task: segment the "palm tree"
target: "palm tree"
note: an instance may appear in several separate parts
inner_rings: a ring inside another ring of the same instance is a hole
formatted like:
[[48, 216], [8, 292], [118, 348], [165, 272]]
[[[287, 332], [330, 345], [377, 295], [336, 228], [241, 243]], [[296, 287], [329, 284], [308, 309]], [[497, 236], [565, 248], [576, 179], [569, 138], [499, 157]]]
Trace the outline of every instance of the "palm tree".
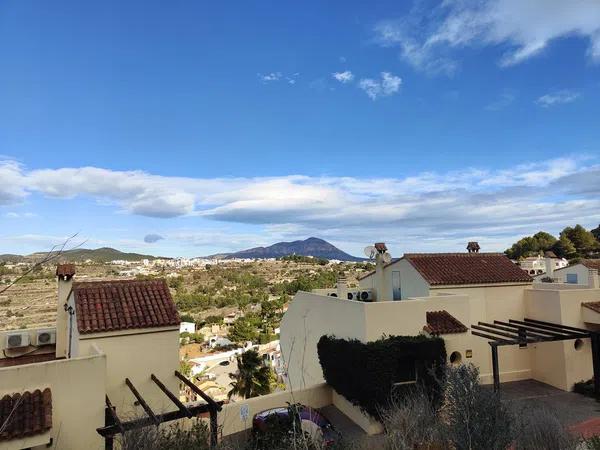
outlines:
[[272, 373], [271, 369], [263, 364], [259, 354], [254, 350], [249, 350], [237, 356], [238, 371], [235, 373], [230, 373], [230, 377], [234, 380], [231, 383], [232, 388], [228, 394], [229, 399], [236, 394], [244, 398], [250, 398], [271, 393]]

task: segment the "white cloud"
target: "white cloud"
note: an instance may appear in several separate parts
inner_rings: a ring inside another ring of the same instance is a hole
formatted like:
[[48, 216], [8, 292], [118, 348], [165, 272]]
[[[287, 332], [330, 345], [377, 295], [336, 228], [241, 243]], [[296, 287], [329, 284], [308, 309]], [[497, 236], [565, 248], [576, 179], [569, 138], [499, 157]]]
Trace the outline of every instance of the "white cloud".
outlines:
[[[210, 179], [160, 176], [138, 171], [117, 171], [92, 167], [30, 170], [18, 165], [12, 173], [14, 183], [20, 187], [19, 195], [12, 197], [12, 203], [21, 203], [30, 195], [69, 199], [81, 196], [96, 199], [104, 209], [114, 205], [120, 210], [132, 214], [155, 217], [187, 216], [206, 223], [213, 220], [266, 230], [261, 241], [268, 244], [272, 237], [296, 237], [316, 235], [336, 241], [368, 243], [378, 236], [405, 248], [415, 244], [444, 246], [475, 236], [484, 236], [495, 242], [502, 242], [519, 234], [545, 229], [551, 231], [575, 221], [596, 226], [600, 221], [600, 165], [594, 165], [590, 159], [564, 157], [495, 170], [472, 168], [442, 173], [430, 172], [395, 178], [316, 177], [298, 175], [250, 178], [214, 178]], [[177, 233], [160, 233], [170, 242], [188, 242], [199, 246], [214, 247], [218, 241], [200, 237], [192, 232]], [[240, 249], [262, 234], [258, 232], [249, 234], [222, 231], [223, 235], [238, 235]], [[0, 197], [5, 198], [12, 187], [1, 184]], [[434, 236], [444, 242], [425, 241]]]
[[552, 106], [559, 104], [571, 103], [578, 99], [581, 95], [577, 92], [568, 90], [564, 90], [544, 95], [540, 97], [536, 100], [536, 103], [541, 106], [546, 108]]
[[558, 38], [574, 36], [586, 39], [589, 45], [587, 55], [594, 62], [600, 62], [600, 2], [596, 0], [579, 0], [575, 1], [555, 0], [445, 0], [434, 8], [428, 7], [419, 2], [410, 14], [398, 20], [381, 21], [375, 28], [376, 41], [385, 46], [396, 46], [400, 48], [402, 58], [416, 68], [433, 74], [442, 73], [450, 75], [456, 71], [458, 64], [453, 54], [462, 47], [495, 46], [507, 49], [499, 60], [499, 65], [504, 67], [518, 64], [539, 54]]
[[359, 80], [359, 86], [371, 99], [375, 100], [380, 97], [390, 96], [398, 92], [402, 83], [401, 78], [388, 72], [382, 72], [380, 80], [368, 78]]
[[32, 218], [37, 216], [37, 214], [29, 212], [20, 213], [16, 212], [8, 212], [4, 214], [5, 219], [6, 218], [13, 219], [23, 219]]
[[340, 72], [336, 72], [332, 74], [332, 77], [338, 81], [344, 84], [351, 82], [354, 78], [354, 74], [351, 71], [347, 70], [348, 71]]
[[266, 83], [268, 82], [279, 81], [282, 77], [282, 73], [280, 72], [269, 72], [271, 73], [263, 74], [258, 74], [260, 80]]

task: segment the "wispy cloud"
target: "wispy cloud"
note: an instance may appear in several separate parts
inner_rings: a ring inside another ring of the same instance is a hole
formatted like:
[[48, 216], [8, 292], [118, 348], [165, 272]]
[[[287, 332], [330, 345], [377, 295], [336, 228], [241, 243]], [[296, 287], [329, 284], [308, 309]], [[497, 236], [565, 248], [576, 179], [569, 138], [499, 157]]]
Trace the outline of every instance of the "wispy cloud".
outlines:
[[488, 104], [485, 108], [488, 111], [498, 111], [503, 109], [511, 105], [515, 101], [516, 97], [515, 92], [511, 90], [505, 89], [495, 100]]
[[580, 93], [575, 91], [567, 90], [563, 90], [544, 95], [540, 97], [536, 100], [536, 103], [541, 106], [547, 108], [555, 105], [569, 103], [573, 102], [580, 97]]
[[402, 79], [399, 77], [394, 75], [389, 72], [382, 72], [380, 79], [365, 78], [360, 80], [359, 86], [371, 99], [375, 100], [380, 97], [384, 97], [392, 95], [398, 92], [402, 83]]
[[399, 47], [401, 58], [417, 69], [433, 74], [454, 75], [458, 66], [457, 51], [466, 47], [501, 46], [508, 49], [499, 59], [498, 64], [503, 67], [515, 65], [540, 54], [552, 41], [565, 36], [578, 36], [587, 40], [589, 44], [587, 54], [592, 62], [600, 62], [600, 3], [596, 0], [581, 0], [574, 2], [559, 0], [456, 0], [440, 2], [435, 8], [419, 1], [408, 15], [397, 19], [380, 21], [374, 28], [376, 42], [384, 46]]
[[258, 76], [261, 81], [266, 84], [276, 82], [284, 82], [288, 84], [293, 85], [297, 83], [297, 80], [301, 73], [297, 72], [290, 74], [284, 74], [281, 72], [268, 72], [270, 73], [263, 74], [259, 73]]
[[351, 71], [347, 70], [343, 72], [334, 72], [332, 75], [333, 78], [340, 82], [344, 84], [352, 82], [354, 79], [354, 75]]
[[24, 213], [10, 211], [4, 214], [5, 219], [6, 218], [13, 219], [25, 219], [30, 218], [37, 217], [37, 214], [30, 212], [22, 212]]

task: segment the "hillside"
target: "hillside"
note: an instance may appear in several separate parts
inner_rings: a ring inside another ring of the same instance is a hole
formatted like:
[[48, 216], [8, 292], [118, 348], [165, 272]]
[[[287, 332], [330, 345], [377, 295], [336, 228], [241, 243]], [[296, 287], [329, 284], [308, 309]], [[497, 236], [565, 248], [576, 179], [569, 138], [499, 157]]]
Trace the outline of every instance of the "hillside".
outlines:
[[[91, 260], [95, 262], [103, 263], [115, 260], [137, 261], [144, 259], [154, 260], [158, 258], [154, 256], [135, 253], [128, 253], [107, 247], [95, 249], [76, 249], [64, 251], [60, 258], [61, 261], [78, 262], [82, 262], [87, 260]], [[0, 255], [0, 262], [34, 262], [43, 258], [48, 254], [45, 252], [38, 252], [26, 256], [16, 255]]]
[[363, 258], [356, 257], [344, 252], [333, 245], [322, 239], [312, 237], [305, 240], [301, 240], [290, 242], [281, 242], [265, 247], [257, 247], [233, 253], [227, 254], [224, 259], [243, 258], [263, 259], [272, 258], [278, 258], [290, 255], [311, 256], [318, 258], [339, 260], [344, 261], [363, 261]]

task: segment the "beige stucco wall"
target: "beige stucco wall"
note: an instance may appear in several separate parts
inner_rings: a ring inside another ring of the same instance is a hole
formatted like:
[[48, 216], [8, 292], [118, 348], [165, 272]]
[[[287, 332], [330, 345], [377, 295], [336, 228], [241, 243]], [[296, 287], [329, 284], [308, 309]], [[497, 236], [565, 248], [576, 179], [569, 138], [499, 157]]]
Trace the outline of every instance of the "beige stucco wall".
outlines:
[[[334, 335], [339, 338], [356, 339], [365, 342], [376, 340], [384, 335], [415, 335], [421, 332], [426, 322], [426, 311], [446, 310], [469, 328], [471, 324], [525, 317], [525, 289], [531, 285], [519, 285], [442, 287], [430, 290], [432, 296], [395, 301], [366, 303], [338, 299], [301, 292], [296, 295], [282, 321], [281, 332], [282, 355], [287, 368], [289, 384], [294, 388], [306, 387], [323, 382], [323, 378], [316, 347], [318, 341], [322, 335]], [[493, 382], [490, 347], [487, 340], [467, 333], [443, 335], [448, 356], [455, 351], [459, 352], [463, 362], [471, 362], [480, 368], [482, 383]], [[510, 346], [499, 349], [501, 381], [511, 381], [532, 378], [532, 349]], [[467, 358], [467, 353], [472, 354], [471, 358]]]
[[[384, 268], [384, 282], [385, 288], [382, 296], [378, 297], [377, 301], [389, 301], [393, 300], [393, 272], [400, 272], [400, 278], [401, 298], [405, 299], [417, 297], [425, 297], [429, 296], [429, 286], [416, 269], [405, 259], [401, 259]], [[360, 280], [360, 288], [365, 289], [376, 289], [376, 277], [374, 274]]]
[[[572, 340], [560, 342], [536, 344], [532, 346], [533, 372], [534, 378], [565, 390], [570, 390], [575, 382], [591, 378], [593, 373], [591, 347], [589, 339], [584, 339], [580, 350], [576, 350]], [[582, 312], [581, 303], [586, 302], [600, 301], [600, 289], [577, 289], [567, 290], [561, 289], [553, 290], [527, 289], [526, 296], [527, 317], [536, 319], [581, 328], [594, 328], [598, 326], [584, 322], [585, 316]]]
[[[218, 422], [222, 429], [222, 435], [225, 436], [231, 435], [242, 431], [251, 429], [252, 423], [252, 418], [255, 414], [264, 410], [279, 407], [285, 407], [287, 403], [300, 403], [315, 408], [320, 408], [332, 404], [332, 391], [330, 387], [325, 384], [318, 384], [310, 388], [291, 391], [288, 390], [232, 403], [223, 406], [222, 410], [218, 415]], [[243, 407], [248, 409], [248, 416], [246, 420], [243, 420], [240, 414]]]
[[134, 405], [135, 398], [125, 383], [125, 378], [129, 378], [138, 391], [156, 413], [171, 411], [177, 408], [172, 403], [150, 378], [151, 372], [157, 377], [177, 396], [179, 392], [179, 382], [173, 372], [179, 368], [179, 327], [170, 327], [165, 328], [124, 331], [117, 333], [102, 333], [80, 336], [78, 347], [81, 354], [85, 354], [91, 350], [94, 344], [106, 354], [107, 380], [107, 393], [112, 403], [117, 409], [119, 416], [139, 416], [145, 414], [142, 407]]
[[[104, 425], [104, 399], [106, 391], [106, 381], [105, 377], [106, 359], [104, 355], [94, 355], [75, 359], [54, 361], [10, 367], [0, 369], [0, 397], [7, 394], [50, 387], [52, 394], [52, 416], [53, 426], [48, 436], [54, 440], [52, 448], [63, 450], [99, 450], [104, 448], [104, 441], [95, 429]], [[13, 450], [26, 448], [40, 444], [37, 436], [26, 439], [3, 442], [0, 446], [3, 450]]]

